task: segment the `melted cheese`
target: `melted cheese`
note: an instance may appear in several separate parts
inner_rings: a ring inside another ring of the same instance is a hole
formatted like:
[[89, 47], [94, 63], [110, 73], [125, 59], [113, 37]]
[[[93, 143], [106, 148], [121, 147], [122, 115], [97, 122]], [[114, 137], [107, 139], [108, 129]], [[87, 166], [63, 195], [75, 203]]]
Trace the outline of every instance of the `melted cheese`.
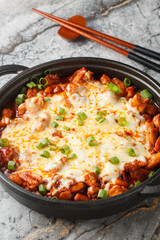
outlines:
[[[2, 138], [8, 138], [11, 145], [19, 150], [19, 158], [21, 165], [17, 172], [27, 169], [36, 172], [41, 175], [43, 179], [48, 179], [48, 184], [47, 189], [51, 189], [53, 181], [52, 174], [57, 174], [61, 176], [61, 183], [59, 188], [68, 187], [72, 180], [83, 181], [84, 177], [87, 172], [93, 171], [94, 166], [99, 166], [100, 170], [100, 177], [108, 182], [113, 182], [120, 174], [124, 167], [125, 163], [134, 161], [136, 159], [143, 162], [146, 160], [148, 146], [146, 140], [146, 128], [144, 123], [144, 119], [135, 108], [131, 107], [130, 101], [123, 98], [118, 99], [114, 93], [109, 90], [107, 86], [103, 85], [98, 82], [87, 82], [82, 85], [78, 85], [68, 84], [66, 91], [55, 95], [47, 102], [43, 103], [43, 97], [38, 92], [37, 97], [25, 100], [27, 110], [22, 119], [15, 119], [6, 127], [2, 133]], [[36, 148], [36, 144], [40, 142], [44, 137], [48, 137], [49, 141], [61, 147], [67, 144], [70, 148], [72, 153], [76, 154], [77, 158], [67, 161], [63, 164], [61, 160], [64, 156], [59, 150], [54, 151], [50, 151], [48, 147], [44, 147], [52, 155], [48, 158], [44, 158], [40, 156], [40, 150]], [[65, 108], [66, 112], [64, 117], [64, 121], [57, 121], [59, 125], [56, 129], [49, 124], [53, 121], [59, 107]], [[107, 113], [105, 122], [99, 123], [95, 120], [98, 110], [106, 111]], [[79, 126], [77, 120], [77, 112], [84, 111], [87, 116], [83, 126]], [[93, 147], [89, 147], [85, 138], [91, 135], [94, 136], [99, 145]], [[125, 117], [128, 124], [124, 127], [119, 126], [117, 122], [119, 117]], [[119, 164], [114, 165], [109, 162], [109, 158], [116, 156], [121, 160]], [[128, 148], [133, 148], [137, 154], [134, 158], [128, 155]], [[54, 136], [56, 131], [60, 131], [63, 137]], [[72, 130], [68, 131], [63, 129], [64, 125], [68, 126]], [[104, 189], [108, 189], [107, 183]]]

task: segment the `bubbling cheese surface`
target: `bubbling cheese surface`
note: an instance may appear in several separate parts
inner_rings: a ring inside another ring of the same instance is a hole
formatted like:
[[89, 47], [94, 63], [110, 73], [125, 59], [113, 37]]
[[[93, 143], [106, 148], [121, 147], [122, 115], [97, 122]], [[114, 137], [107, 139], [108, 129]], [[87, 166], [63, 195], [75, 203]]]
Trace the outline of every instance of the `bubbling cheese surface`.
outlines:
[[[21, 163], [20, 167], [16, 172], [22, 171], [28, 169], [41, 175], [43, 179], [48, 179], [48, 190], [51, 186], [53, 173], [60, 175], [63, 180], [61, 185], [67, 187], [71, 178], [78, 182], [83, 181], [86, 173], [92, 172], [95, 166], [99, 166], [100, 170], [100, 177], [104, 178], [107, 182], [114, 182], [119, 176], [124, 167], [127, 162], [132, 162], [136, 159], [140, 161], [146, 161], [148, 145], [146, 141], [146, 128], [144, 123], [144, 119], [135, 108], [131, 107], [130, 101], [128, 101], [123, 97], [118, 99], [114, 93], [110, 91], [106, 85], [102, 85], [97, 81], [90, 81], [77, 86], [73, 89], [72, 84], [68, 84], [66, 91], [52, 96], [49, 101], [43, 103], [43, 97], [39, 92], [36, 97], [25, 100], [27, 110], [23, 117], [14, 119], [11, 124], [6, 127], [2, 133], [2, 138], [8, 138], [11, 146], [16, 147], [19, 151], [19, 159]], [[43, 148], [50, 152], [50, 158], [45, 158], [40, 156], [40, 150], [36, 146], [44, 137], [48, 138], [50, 142], [56, 144], [60, 148], [54, 151], [52, 151], [47, 147]], [[63, 145], [68, 145], [73, 153], [77, 155], [76, 159], [67, 160], [65, 164], [61, 164], [61, 159], [68, 156], [58, 151]], [[51, 122], [54, 121], [60, 107], [66, 110], [63, 121], [57, 121], [59, 125], [56, 129], [51, 126]], [[84, 111], [88, 118], [84, 122], [83, 126], [79, 126], [77, 112]], [[95, 119], [99, 110], [107, 112], [105, 121], [101, 123], [97, 122]], [[93, 135], [98, 144], [91, 147], [86, 143], [86, 137]], [[128, 124], [124, 127], [119, 126], [118, 121], [118, 117], [125, 117]], [[108, 159], [116, 155], [119, 159], [120, 163], [113, 165]], [[133, 148], [137, 156], [133, 157], [128, 155], [128, 148]], [[70, 131], [63, 129], [64, 126], [70, 127]], [[57, 131], [61, 133], [62, 137], [56, 136]]]

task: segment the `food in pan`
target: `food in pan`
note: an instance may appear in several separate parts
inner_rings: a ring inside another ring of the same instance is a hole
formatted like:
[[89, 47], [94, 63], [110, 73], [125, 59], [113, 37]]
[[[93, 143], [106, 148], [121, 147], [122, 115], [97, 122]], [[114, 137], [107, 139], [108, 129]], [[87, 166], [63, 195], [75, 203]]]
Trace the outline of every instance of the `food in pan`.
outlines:
[[81, 201], [103, 199], [103, 198], [112, 197], [125, 192], [139, 185], [144, 181], [152, 176], [160, 165], [160, 111], [152, 99], [151, 93], [146, 89], [140, 90], [133, 86], [131, 80], [127, 78], [119, 80], [116, 76], [111, 80], [105, 73], [100, 77], [96, 77], [91, 71], [87, 70], [83, 67], [70, 76], [59, 78], [57, 74], [52, 74], [47, 70], [42, 78], [33, 77], [22, 89], [13, 102], [11, 102], [3, 109], [0, 124], [1, 135], [0, 142], [0, 169], [12, 181], [30, 191], [53, 199]]

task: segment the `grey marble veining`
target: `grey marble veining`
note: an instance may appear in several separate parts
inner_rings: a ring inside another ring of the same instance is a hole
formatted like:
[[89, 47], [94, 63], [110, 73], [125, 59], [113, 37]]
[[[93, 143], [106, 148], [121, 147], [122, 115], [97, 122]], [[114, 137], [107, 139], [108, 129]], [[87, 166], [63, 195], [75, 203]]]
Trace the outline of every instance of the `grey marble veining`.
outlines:
[[[34, 0], [30, 1], [26, 0], [0, 0], [0, 65], [13, 64], [20, 64], [30, 67], [48, 61], [61, 58], [82, 56], [86, 56], [107, 58], [126, 63], [142, 70], [147, 73], [160, 82], [159, 74], [120, 55], [95, 43], [81, 37], [76, 42], [68, 42], [58, 36], [56, 31], [60, 28], [56, 24], [32, 12], [30, 8], [34, 7], [67, 19], [72, 15], [81, 14], [87, 19], [87, 25], [90, 27], [122, 39], [154, 50], [160, 52], [160, 0], [56, 0]], [[48, 218], [43, 215], [29, 209], [19, 203], [11, 197], [0, 184], [0, 240], [20, 239], [31, 240], [49, 239], [82, 240], [100, 240], [104, 239], [115, 240], [151, 240], [160, 239], [160, 205], [159, 198], [148, 199], [131, 211], [125, 212], [109, 217], [99, 219], [70, 221], [61, 219]], [[0, 87], [2, 87], [12, 76], [0, 77]]]

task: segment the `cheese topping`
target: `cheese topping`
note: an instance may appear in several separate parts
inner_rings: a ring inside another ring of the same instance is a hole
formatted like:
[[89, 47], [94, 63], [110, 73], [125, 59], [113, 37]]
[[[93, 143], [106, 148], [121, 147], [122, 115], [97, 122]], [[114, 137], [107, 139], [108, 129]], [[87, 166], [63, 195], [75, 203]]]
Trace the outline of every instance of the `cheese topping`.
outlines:
[[[43, 179], [48, 179], [47, 190], [51, 188], [54, 181], [51, 175], [56, 174], [61, 175], [61, 183], [59, 188], [68, 187], [72, 179], [78, 182], [83, 181], [86, 173], [91, 172], [95, 166], [99, 166], [100, 170], [100, 177], [104, 178], [107, 182], [114, 182], [119, 176], [124, 167], [125, 163], [132, 162], [136, 159], [142, 162], [146, 161], [148, 145], [146, 141], [146, 127], [144, 123], [144, 119], [135, 108], [131, 107], [130, 101], [128, 101], [123, 97], [118, 99], [116, 95], [109, 90], [107, 86], [95, 81], [90, 81], [80, 85], [68, 84], [66, 91], [53, 95], [47, 103], [43, 101], [44, 98], [39, 92], [36, 97], [25, 100], [27, 110], [22, 119], [15, 119], [2, 131], [2, 138], [8, 138], [11, 145], [19, 150], [19, 159], [21, 163], [20, 167], [15, 173], [28, 169], [41, 175]], [[45, 158], [40, 155], [40, 150], [35, 146], [46, 136], [51, 143], [57, 145], [58, 149], [54, 151], [47, 146], [44, 149], [50, 152], [50, 158]], [[77, 157], [67, 161], [68, 154], [63, 154], [58, 150], [65, 145], [70, 146], [71, 153], [75, 153]], [[78, 125], [78, 118], [77, 113], [82, 111], [87, 115], [87, 119], [85, 119], [82, 126]], [[63, 116], [63, 121], [54, 120], [59, 108], [64, 108], [66, 112]], [[95, 119], [99, 110], [106, 112], [105, 120], [100, 123]], [[87, 136], [94, 136], [98, 144], [95, 146], [90, 147], [86, 141]], [[127, 122], [125, 127], [119, 126], [118, 121], [118, 117], [125, 117]], [[116, 155], [119, 159], [120, 163], [113, 165], [108, 159]], [[133, 148], [136, 154], [134, 158], [128, 155], [128, 148]], [[52, 128], [51, 121], [55, 121], [59, 124], [57, 128]], [[70, 127], [69, 131], [62, 128], [65, 126]], [[106, 190], [108, 185], [106, 185]]]

